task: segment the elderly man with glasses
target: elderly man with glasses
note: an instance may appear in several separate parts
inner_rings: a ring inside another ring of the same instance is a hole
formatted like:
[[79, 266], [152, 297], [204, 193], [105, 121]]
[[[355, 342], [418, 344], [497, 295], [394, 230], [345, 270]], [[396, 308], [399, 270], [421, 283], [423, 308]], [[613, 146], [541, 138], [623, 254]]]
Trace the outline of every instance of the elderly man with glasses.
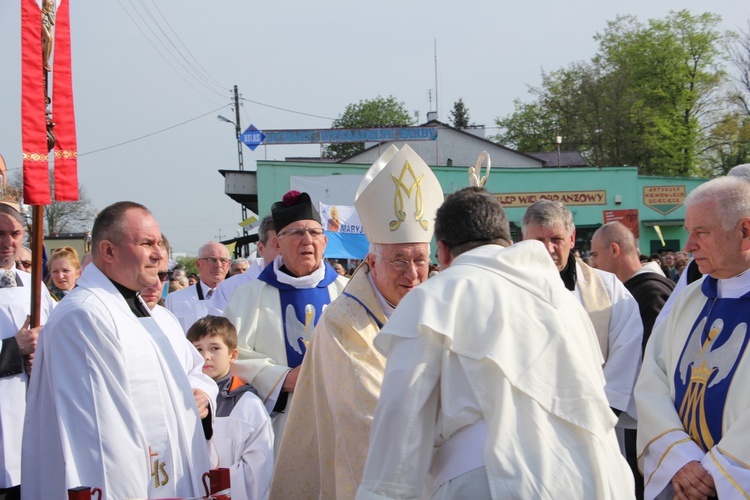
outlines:
[[216, 287], [225, 280], [231, 262], [228, 249], [222, 244], [215, 242], [208, 242], [199, 249], [196, 265], [200, 274], [200, 282], [169, 294], [166, 300], [166, 307], [176, 316], [185, 332], [189, 329], [192, 324], [209, 313], [209, 300], [213, 294]]
[[[277, 461], [271, 493], [272, 498], [353, 498], [360, 482], [368, 449], [370, 427], [380, 393], [386, 358], [373, 346], [373, 341], [405, 295], [428, 278], [430, 259], [430, 241], [433, 237], [435, 212], [444, 200], [440, 183], [427, 164], [408, 146], [398, 149], [393, 145], [370, 168], [358, 190], [355, 205], [371, 248], [365, 260], [356, 271], [342, 295], [330, 304], [315, 331], [297, 383], [297, 394], [289, 416]], [[402, 179], [402, 183], [393, 183], [393, 178]]]
[[223, 313], [237, 327], [239, 358], [233, 366], [233, 373], [255, 387], [274, 421], [275, 447], [277, 452], [291, 398], [294, 392], [301, 364], [314, 328], [326, 306], [341, 293], [348, 280], [338, 274], [323, 258], [327, 240], [318, 215], [308, 194], [290, 190], [271, 210], [276, 235], [271, 242], [278, 252], [276, 259], [267, 265], [258, 278], [235, 289]]

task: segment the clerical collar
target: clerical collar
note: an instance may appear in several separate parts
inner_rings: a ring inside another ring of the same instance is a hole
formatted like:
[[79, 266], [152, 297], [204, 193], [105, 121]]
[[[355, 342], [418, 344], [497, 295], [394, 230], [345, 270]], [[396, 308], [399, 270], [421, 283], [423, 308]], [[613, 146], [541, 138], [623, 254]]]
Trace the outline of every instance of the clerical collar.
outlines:
[[288, 269], [284, 264], [281, 256], [277, 256], [273, 263], [273, 270], [277, 280], [281, 283], [300, 289], [309, 288], [314, 288], [325, 278], [326, 268], [323, 261], [320, 265], [317, 269], [307, 276], [297, 277], [291, 274]]
[[577, 277], [576, 272], [576, 261], [575, 257], [571, 254], [569, 254], [568, 261], [565, 268], [560, 272], [560, 276], [568, 290], [573, 291], [575, 290], [576, 280]]
[[146, 317], [150, 317], [150, 314], [140, 299], [140, 294], [110, 279], [112, 283], [121, 294], [135, 316], [139, 318]]
[[367, 277], [377, 298], [383, 312], [387, 319], [389, 319], [395, 310], [395, 306], [388, 301], [377, 288], [372, 278], [372, 274], [368, 271]]
[[750, 274], [747, 270], [732, 278], [718, 280], [718, 298], [738, 298], [743, 296], [750, 292]]

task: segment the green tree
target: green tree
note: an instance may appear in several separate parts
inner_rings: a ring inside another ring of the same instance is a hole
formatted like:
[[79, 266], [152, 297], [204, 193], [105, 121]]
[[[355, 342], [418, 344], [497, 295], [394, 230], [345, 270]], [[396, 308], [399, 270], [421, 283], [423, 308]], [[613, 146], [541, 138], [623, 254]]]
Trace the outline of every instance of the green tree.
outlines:
[[[399, 102], [395, 97], [391, 96], [384, 98], [379, 96], [374, 99], [368, 100], [361, 100], [357, 103], [348, 105], [345, 110], [332, 124], [332, 128], [359, 128], [401, 126], [408, 126], [412, 124], [411, 116], [405, 108], [403, 102]], [[323, 157], [335, 159], [344, 159], [364, 151], [364, 143], [343, 143], [339, 144], [330, 144], [324, 148]]]
[[178, 257], [176, 260], [178, 267], [184, 269], [187, 275], [192, 273], [199, 274], [198, 269], [196, 264], [197, 258], [195, 257]]
[[495, 120], [502, 129], [495, 140], [513, 145], [523, 151], [550, 150], [556, 126], [566, 149], [577, 149], [594, 165], [637, 165], [644, 174], [689, 175], [705, 172], [707, 166], [700, 153], [708, 147], [711, 117], [721, 105], [718, 91], [727, 78], [720, 66], [724, 58], [722, 47], [724, 36], [718, 30], [719, 17], [708, 13], [695, 16], [683, 10], [671, 13], [664, 19], [640, 23], [634, 16], [621, 16], [608, 23], [606, 29], [595, 37], [600, 46], [590, 62], [576, 63], [567, 68], [543, 74], [542, 84], [530, 91], [535, 100], [529, 104], [517, 102], [514, 114]]
[[461, 97], [458, 101], [454, 102], [454, 106], [451, 112], [451, 120], [453, 127], [459, 129], [463, 129], [468, 127], [470, 121], [468, 108], [465, 105]]

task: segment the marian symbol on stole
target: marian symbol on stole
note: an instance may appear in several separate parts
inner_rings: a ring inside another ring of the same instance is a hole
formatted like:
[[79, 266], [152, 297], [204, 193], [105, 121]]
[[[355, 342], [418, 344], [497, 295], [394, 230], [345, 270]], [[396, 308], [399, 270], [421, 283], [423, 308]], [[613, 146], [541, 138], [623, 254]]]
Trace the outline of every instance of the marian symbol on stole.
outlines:
[[305, 323], [303, 324], [297, 320], [296, 314], [293, 305], [289, 304], [286, 309], [286, 325], [287, 339], [288, 343], [298, 354], [302, 355], [302, 350], [298, 342], [301, 340], [306, 349], [312, 337], [312, 333], [315, 323], [316, 312], [315, 307], [311, 304], [305, 305]]
[[[424, 205], [422, 193], [421, 184], [424, 178], [424, 174], [417, 177], [413, 169], [408, 161], [406, 161], [399, 177], [390, 174], [396, 186], [396, 190], [394, 198], [394, 206], [395, 214], [397, 219], [390, 222], [388, 227], [392, 231], [396, 231], [406, 219], [405, 204], [403, 193], [405, 193], [407, 198], [411, 199], [412, 195], [416, 187], [416, 192], [414, 200], [415, 206], [414, 218], [420, 225], [423, 229], [427, 230], [428, 226], [428, 221], [423, 219], [424, 213]], [[414, 182], [408, 188], [403, 181], [407, 173], [409, 173]]]
[[[152, 461], [152, 469], [151, 476], [154, 480], [154, 488], [158, 488], [159, 486], [163, 486], [167, 484], [169, 480], [169, 477], [165, 470], [166, 462], [160, 460], [157, 458]], [[151, 458], [158, 457], [159, 453], [153, 453], [149, 446], [149, 457]]]
[[[731, 375], [738, 356], [742, 351], [748, 325], [743, 322], [738, 324], [732, 332], [723, 332], [724, 322], [720, 317], [713, 321], [704, 341], [701, 340], [708, 320], [707, 316], [698, 322], [690, 336], [679, 363], [679, 374], [684, 387], [684, 393], [678, 412], [683, 424], [684, 429], [704, 451], [710, 450], [715, 444], [715, 438], [712, 434], [707, 416], [706, 392], [724, 380], [727, 376]], [[730, 337], [718, 347], [714, 347], [722, 333]], [[723, 413], [723, 404], [718, 417]], [[690, 370], [690, 379], [686, 378]]]

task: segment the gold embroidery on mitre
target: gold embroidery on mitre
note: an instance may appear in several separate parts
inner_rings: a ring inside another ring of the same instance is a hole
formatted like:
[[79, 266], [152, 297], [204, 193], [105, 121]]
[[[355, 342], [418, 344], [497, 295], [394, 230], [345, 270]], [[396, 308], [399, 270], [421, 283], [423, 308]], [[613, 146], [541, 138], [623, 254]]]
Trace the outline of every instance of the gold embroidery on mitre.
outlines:
[[[406, 219], [405, 204], [403, 194], [404, 192], [407, 198], [411, 199], [412, 193], [416, 190], [414, 201], [415, 205], [414, 219], [418, 222], [423, 229], [427, 230], [429, 224], [427, 220], [423, 219], [424, 213], [424, 205], [421, 184], [424, 178], [424, 174], [417, 177], [409, 162], [407, 160], [398, 179], [392, 173], [391, 176], [396, 186], [396, 190], [394, 198], [394, 211], [397, 218], [389, 223], [389, 229], [393, 231], [397, 230]], [[408, 171], [414, 182], [407, 188], [403, 181]]]

